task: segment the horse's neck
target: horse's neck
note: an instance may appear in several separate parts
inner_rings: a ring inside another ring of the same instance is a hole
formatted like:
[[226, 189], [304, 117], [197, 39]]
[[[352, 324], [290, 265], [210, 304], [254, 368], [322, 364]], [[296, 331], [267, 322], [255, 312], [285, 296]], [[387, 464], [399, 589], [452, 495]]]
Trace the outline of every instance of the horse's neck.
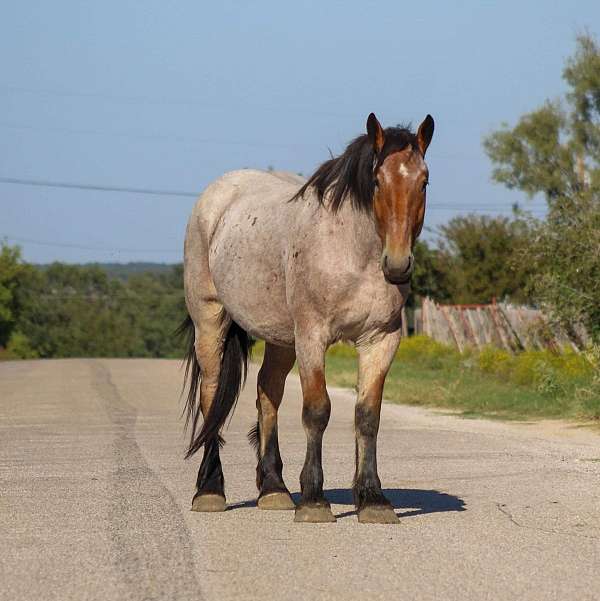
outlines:
[[338, 213], [338, 215], [348, 233], [351, 238], [352, 242], [348, 251], [356, 254], [364, 260], [370, 259], [375, 262], [379, 263], [382, 251], [382, 243], [376, 230], [374, 217], [352, 207], [350, 202], [345, 202]]

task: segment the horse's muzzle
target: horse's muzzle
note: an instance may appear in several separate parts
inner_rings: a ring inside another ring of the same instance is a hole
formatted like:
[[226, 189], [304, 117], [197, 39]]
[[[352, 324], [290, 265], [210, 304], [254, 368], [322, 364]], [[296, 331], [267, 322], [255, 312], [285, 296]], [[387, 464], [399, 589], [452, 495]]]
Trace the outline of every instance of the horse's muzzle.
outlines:
[[414, 258], [412, 254], [397, 260], [392, 260], [386, 253], [382, 258], [382, 269], [386, 280], [391, 284], [398, 285], [407, 284], [410, 280], [413, 270], [414, 262]]

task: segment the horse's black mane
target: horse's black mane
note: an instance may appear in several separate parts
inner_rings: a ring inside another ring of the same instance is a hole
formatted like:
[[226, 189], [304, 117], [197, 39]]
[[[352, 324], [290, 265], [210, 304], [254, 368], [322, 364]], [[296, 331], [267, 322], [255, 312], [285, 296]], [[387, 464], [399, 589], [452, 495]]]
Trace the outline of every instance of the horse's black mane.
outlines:
[[408, 146], [417, 149], [417, 142], [416, 135], [407, 127], [390, 127], [385, 129], [385, 145], [377, 157], [372, 143], [367, 134], [360, 135], [348, 144], [343, 154], [326, 161], [318, 168], [294, 196], [292, 201], [302, 198], [309, 188], [314, 188], [320, 203], [329, 206], [335, 213], [348, 197], [355, 209], [370, 212], [372, 208], [372, 202], [374, 190], [374, 173], [376, 169], [391, 152], [402, 150]]

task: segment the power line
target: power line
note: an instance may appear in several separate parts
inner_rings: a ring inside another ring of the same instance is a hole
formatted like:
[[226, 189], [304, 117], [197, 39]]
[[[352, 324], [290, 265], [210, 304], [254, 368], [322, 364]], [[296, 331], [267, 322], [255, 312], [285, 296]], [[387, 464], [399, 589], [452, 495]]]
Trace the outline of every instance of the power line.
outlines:
[[70, 248], [82, 250], [88, 250], [110, 252], [155, 253], [175, 253], [182, 254], [183, 249], [150, 249], [110, 247], [84, 245], [76, 243], [67, 243], [47, 241], [14, 236], [7, 234], [0, 234], [1, 238], [12, 241], [38, 245], [65, 248]]
[[143, 188], [136, 188], [90, 184], [51, 181], [34, 179], [0, 177], [0, 183], [5, 183], [9, 184], [35, 186], [74, 189], [90, 190], [108, 192], [119, 192], [139, 194], [168, 196], [191, 197], [197, 198], [200, 195], [196, 192], [192, 192], [172, 190], [166, 190]]
[[[75, 293], [71, 294], [50, 294], [36, 295], [36, 300], [54, 301], [57, 300], [75, 300], [96, 301], [105, 302], [111, 300], [138, 300], [139, 296], [134, 292], [126, 291], [122, 293], [110, 293], [88, 294]], [[176, 298], [181, 298], [181, 292], [177, 290], [166, 291], [162, 290], [157, 293], [163, 296], [173, 296]], [[133, 273], [130, 275], [139, 275], [137, 274]], [[92, 266], [95, 264], [87, 264]], [[157, 294], [155, 291], [153, 294]]]
[[[471, 213], [494, 214], [498, 214], [502, 215], [513, 214], [513, 209], [509, 207], [493, 208], [495, 207], [485, 208], [477, 208], [464, 205], [448, 205], [444, 206], [440, 205], [428, 205], [426, 211], [426, 212], [433, 211]], [[533, 214], [543, 215], [545, 213], [536, 211]]]
[[[120, 192], [138, 194], [185, 197], [198, 198], [200, 193], [196, 192], [177, 190], [167, 190], [119, 186], [112, 186], [96, 184], [90, 184], [33, 179], [29, 178], [16, 178], [0, 177], [0, 183], [57, 188], [76, 189], [109, 192]], [[477, 213], [491, 213], [513, 212], [510, 207], [489, 207], [483, 208], [473, 207], [466, 205], [449, 204], [443, 205], [433, 205], [429, 204], [426, 210], [446, 212], [455, 212], [459, 211]]]

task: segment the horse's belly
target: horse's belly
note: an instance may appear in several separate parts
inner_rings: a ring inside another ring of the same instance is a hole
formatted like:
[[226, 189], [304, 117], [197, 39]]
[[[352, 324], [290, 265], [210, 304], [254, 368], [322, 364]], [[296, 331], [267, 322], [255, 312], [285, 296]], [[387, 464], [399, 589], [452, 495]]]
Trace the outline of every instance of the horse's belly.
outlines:
[[[209, 261], [210, 272], [220, 301], [236, 323], [253, 336], [278, 345], [294, 346], [294, 323], [287, 304], [283, 250], [280, 236], [274, 235], [274, 230], [258, 218], [254, 221], [255, 214], [249, 220], [245, 214], [235, 221], [235, 225], [224, 228], [215, 234], [210, 244]], [[235, 219], [235, 214], [229, 218]]]

